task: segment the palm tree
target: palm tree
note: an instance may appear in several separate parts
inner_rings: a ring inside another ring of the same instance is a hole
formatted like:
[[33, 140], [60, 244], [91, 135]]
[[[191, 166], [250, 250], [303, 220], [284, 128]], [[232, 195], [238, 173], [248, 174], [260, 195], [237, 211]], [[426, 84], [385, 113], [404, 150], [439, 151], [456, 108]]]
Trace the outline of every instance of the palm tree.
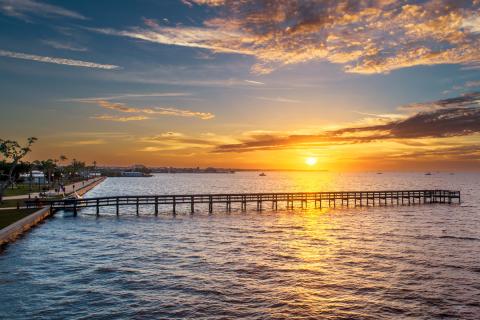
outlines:
[[54, 171], [57, 166], [55, 160], [49, 159], [48, 160], [44, 160], [40, 161], [42, 170], [47, 178], [48, 186], [50, 187], [52, 180], [52, 176]]

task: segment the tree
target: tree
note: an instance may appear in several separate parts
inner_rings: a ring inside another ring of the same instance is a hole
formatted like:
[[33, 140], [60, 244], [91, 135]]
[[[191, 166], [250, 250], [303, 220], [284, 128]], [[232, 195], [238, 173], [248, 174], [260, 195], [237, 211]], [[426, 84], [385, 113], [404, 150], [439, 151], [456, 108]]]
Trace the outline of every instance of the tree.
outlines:
[[47, 180], [48, 186], [50, 186], [52, 182], [52, 178], [55, 170], [57, 166], [55, 160], [50, 159], [46, 160], [37, 161], [37, 165], [42, 172], [43, 172], [45, 177]]
[[8, 171], [3, 172], [2, 176], [3, 178], [0, 182], [0, 203], [3, 199], [3, 195], [5, 190], [11, 185], [15, 183], [16, 179], [16, 174], [15, 170], [21, 159], [25, 157], [31, 150], [31, 146], [38, 139], [34, 137], [27, 138], [27, 144], [22, 147], [17, 141], [0, 139], [0, 152], [5, 162], [10, 162]]

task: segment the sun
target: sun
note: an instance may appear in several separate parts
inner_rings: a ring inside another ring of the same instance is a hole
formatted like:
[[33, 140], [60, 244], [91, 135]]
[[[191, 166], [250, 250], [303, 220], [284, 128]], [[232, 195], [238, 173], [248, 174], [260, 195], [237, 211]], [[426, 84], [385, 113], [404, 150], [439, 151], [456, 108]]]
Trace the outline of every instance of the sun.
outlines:
[[314, 166], [317, 162], [318, 159], [315, 157], [309, 157], [305, 158], [305, 163], [310, 166]]

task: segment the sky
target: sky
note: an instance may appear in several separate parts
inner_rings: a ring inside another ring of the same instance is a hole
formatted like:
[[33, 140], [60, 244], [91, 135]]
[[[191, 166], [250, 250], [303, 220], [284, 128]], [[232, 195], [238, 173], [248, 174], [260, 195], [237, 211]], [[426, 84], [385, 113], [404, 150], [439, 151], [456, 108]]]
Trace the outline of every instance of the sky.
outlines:
[[31, 136], [37, 137], [30, 159], [57, 158], [61, 155], [103, 165], [126, 166], [136, 164], [154, 166], [337, 170], [344, 171], [480, 171], [480, 1], [446, 0], [411, 1], [403, 0], [360, 0], [356, 1], [310, 0], [199, 0], [87, 1], [0, 0], [0, 138], [24, 141]]

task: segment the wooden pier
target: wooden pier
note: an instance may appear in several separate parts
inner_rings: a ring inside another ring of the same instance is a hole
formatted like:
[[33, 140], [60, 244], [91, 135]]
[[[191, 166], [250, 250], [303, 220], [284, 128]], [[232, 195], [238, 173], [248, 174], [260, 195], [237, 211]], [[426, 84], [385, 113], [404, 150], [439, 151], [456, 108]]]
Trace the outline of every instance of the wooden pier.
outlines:
[[[305, 192], [283, 193], [250, 193], [228, 194], [202, 194], [180, 195], [156, 195], [134, 196], [120, 196], [74, 199], [52, 200], [44, 202], [40, 205], [49, 206], [53, 212], [57, 210], [69, 210], [77, 214], [79, 209], [92, 207], [96, 209], [96, 214], [100, 215], [100, 207], [114, 207], [117, 215], [120, 215], [120, 207], [134, 206], [138, 216], [140, 206], [151, 206], [155, 215], [159, 214], [159, 207], [169, 206], [174, 214], [177, 213], [178, 206], [188, 206], [193, 215], [196, 205], [208, 205], [208, 213], [213, 213], [214, 205], [224, 204], [226, 211], [232, 211], [232, 204], [240, 204], [240, 211], [246, 211], [248, 203], [256, 204], [256, 210], [262, 211], [264, 204], [271, 204], [271, 210], [278, 210], [278, 203], [284, 203], [287, 209], [293, 209], [296, 203], [300, 208], [305, 208], [310, 204], [317, 208], [344, 206], [351, 207], [427, 204], [444, 204], [461, 203], [460, 191], [440, 190], [403, 190], [401, 191], [355, 191], [333, 192]], [[29, 201], [26, 206], [38, 206], [37, 202]]]

